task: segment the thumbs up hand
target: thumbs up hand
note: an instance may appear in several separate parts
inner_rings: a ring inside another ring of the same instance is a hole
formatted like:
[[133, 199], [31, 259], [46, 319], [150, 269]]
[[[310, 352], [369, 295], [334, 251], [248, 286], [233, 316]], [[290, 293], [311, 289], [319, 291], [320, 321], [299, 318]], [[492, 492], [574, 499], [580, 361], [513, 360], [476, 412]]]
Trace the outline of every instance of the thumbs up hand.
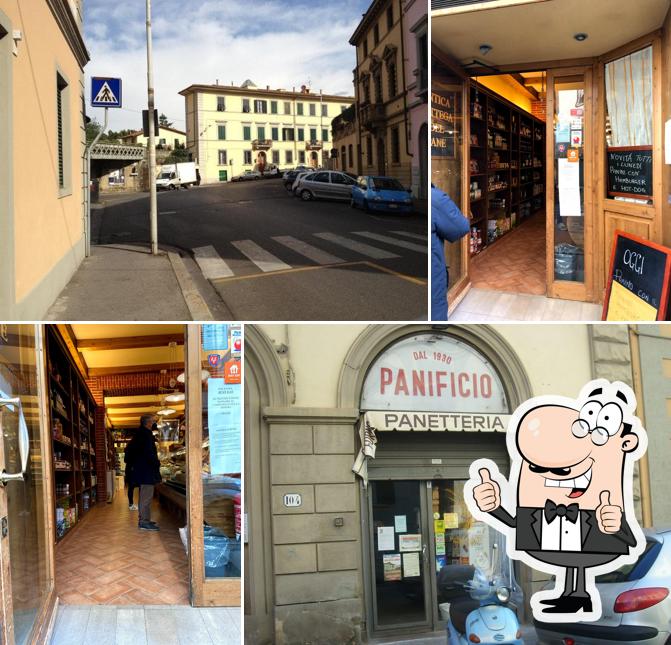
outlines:
[[492, 512], [501, 506], [501, 502], [500, 487], [498, 483], [491, 478], [491, 474], [487, 468], [481, 468], [478, 472], [481, 479], [481, 483], [475, 486], [473, 490], [473, 495], [476, 503], [480, 511], [485, 512]]
[[609, 534], [616, 533], [621, 529], [622, 510], [619, 506], [610, 504], [610, 491], [602, 491], [600, 494], [600, 503], [596, 510], [596, 516], [599, 528], [602, 532]]

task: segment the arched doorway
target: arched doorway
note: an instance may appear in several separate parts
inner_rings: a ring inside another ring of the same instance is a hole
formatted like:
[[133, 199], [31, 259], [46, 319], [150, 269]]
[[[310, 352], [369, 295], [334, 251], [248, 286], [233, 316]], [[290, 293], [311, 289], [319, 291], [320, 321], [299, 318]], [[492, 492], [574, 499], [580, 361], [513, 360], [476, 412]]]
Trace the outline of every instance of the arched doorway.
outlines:
[[504, 474], [509, 468], [504, 434], [510, 412], [533, 393], [521, 361], [503, 337], [489, 327], [434, 329], [427, 325], [372, 326], [362, 333], [346, 357], [339, 385], [339, 405], [356, 405], [362, 413], [362, 426], [376, 438], [375, 459], [367, 458], [365, 468], [359, 470], [362, 523], [362, 555], [368, 637], [380, 637], [402, 631], [420, 633], [444, 629], [444, 590], [437, 580], [439, 572], [468, 558], [468, 531], [476, 524], [463, 503], [463, 487], [468, 475], [468, 464], [483, 455], [495, 460]]
[[262, 411], [268, 405], [287, 405], [288, 397], [283, 371], [272, 343], [264, 333], [248, 324], [245, 329], [245, 399], [244, 432], [245, 456], [245, 510], [248, 539], [244, 546], [245, 576], [244, 592], [245, 642], [269, 645], [275, 641], [272, 538], [270, 500], [269, 433]]
[[418, 197], [421, 199], [427, 199], [428, 195], [428, 188], [427, 184], [428, 172], [426, 151], [428, 148], [428, 127], [426, 123], [423, 123], [419, 130], [417, 154], [419, 158], [420, 173], [419, 180], [419, 192]]
[[318, 154], [316, 151], [312, 151], [310, 155], [310, 164], [312, 168], [317, 168], [319, 164], [318, 163]]

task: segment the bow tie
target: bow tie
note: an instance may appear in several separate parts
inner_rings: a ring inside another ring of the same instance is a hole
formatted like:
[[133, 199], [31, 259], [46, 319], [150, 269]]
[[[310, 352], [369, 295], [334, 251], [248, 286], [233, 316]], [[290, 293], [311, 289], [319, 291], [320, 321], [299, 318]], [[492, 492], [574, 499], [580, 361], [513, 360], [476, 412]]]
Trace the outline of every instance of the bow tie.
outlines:
[[547, 500], [543, 509], [545, 517], [548, 523], [551, 523], [557, 516], [562, 517], [566, 517], [570, 522], [574, 523], [577, 521], [579, 514], [579, 507], [577, 503], [574, 503], [567, 506], [563, 504], [555, 504], [552, 500]]

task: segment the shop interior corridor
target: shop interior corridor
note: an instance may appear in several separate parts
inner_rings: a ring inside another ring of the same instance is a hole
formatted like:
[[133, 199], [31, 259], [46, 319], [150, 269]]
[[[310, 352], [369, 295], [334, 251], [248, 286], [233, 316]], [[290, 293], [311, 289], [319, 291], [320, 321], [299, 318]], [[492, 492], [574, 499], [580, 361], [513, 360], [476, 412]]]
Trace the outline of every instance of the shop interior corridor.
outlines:
[[162, 510], [156, 498], [152, 505], [152, 518], [161, 527], [159, 532], [140, 531], [137, 525], [138, 512], [129, 510], [126, 490], [118, 490], [111, 504], [96, 505], [73, 534], [56, 549], [56, 589], [61, 603], [67, 605], [109, 604], [114, 605], [188, 605], [188, 566], [186, 552], [179, 535], [179, 524], [172, 513]]
[[493, 245], [484, 249], [480, 254], [471, 260], [470, 269], [472, 286], [476, 288], [506, 292], [544, 296], [546, 292], [546, 227], [544, 211], [534, 215]]

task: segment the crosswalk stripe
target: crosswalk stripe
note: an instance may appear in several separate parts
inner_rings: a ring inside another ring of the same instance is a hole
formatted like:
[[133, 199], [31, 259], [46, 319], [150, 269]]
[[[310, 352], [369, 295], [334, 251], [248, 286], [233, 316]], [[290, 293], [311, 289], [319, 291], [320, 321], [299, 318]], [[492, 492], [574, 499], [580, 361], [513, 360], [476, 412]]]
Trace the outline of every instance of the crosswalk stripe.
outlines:
[[403, 231], [389, 231], [394, 234], [421, 240], [426, 241], [427, 239], [427, 235], [426, 235]]
[[335, 264], [345, 262], [340, 258], [307, 243], [290, 236], [274, 236], [272, 239], [315, 262], [321, 265]]
[[377, 259], [385, 259], [398, 258], [399, 256], [393, 253], [344, 237], [328, 232], [322, 233], [314, 233], [315, 236], [354, 251], [360, 254]]
[[388, 236], [365, 231], [361, 231], [357, 232], [352, 232], [356, 235], [358, 235], [394, 246], [396, 246], [423, 253], [427, 253], [427, 249], [426, 244], [422, 245], [398, 239]]
[[283, 262], [278, 258], [267, 251], [251, 240], [232, 241], [231, 244], [234, 246], [257, 266], [262, 272], [272, 272], [291, 268], [291, 266]]
[[234, 276], [233, 272], [227, 264], [219, 255], [213, 246], [209, 245], [208, 246], [198, 247], [193, 249], [194, 258], [201, 270], [204, 276], [208, 279], [219, 279]]

